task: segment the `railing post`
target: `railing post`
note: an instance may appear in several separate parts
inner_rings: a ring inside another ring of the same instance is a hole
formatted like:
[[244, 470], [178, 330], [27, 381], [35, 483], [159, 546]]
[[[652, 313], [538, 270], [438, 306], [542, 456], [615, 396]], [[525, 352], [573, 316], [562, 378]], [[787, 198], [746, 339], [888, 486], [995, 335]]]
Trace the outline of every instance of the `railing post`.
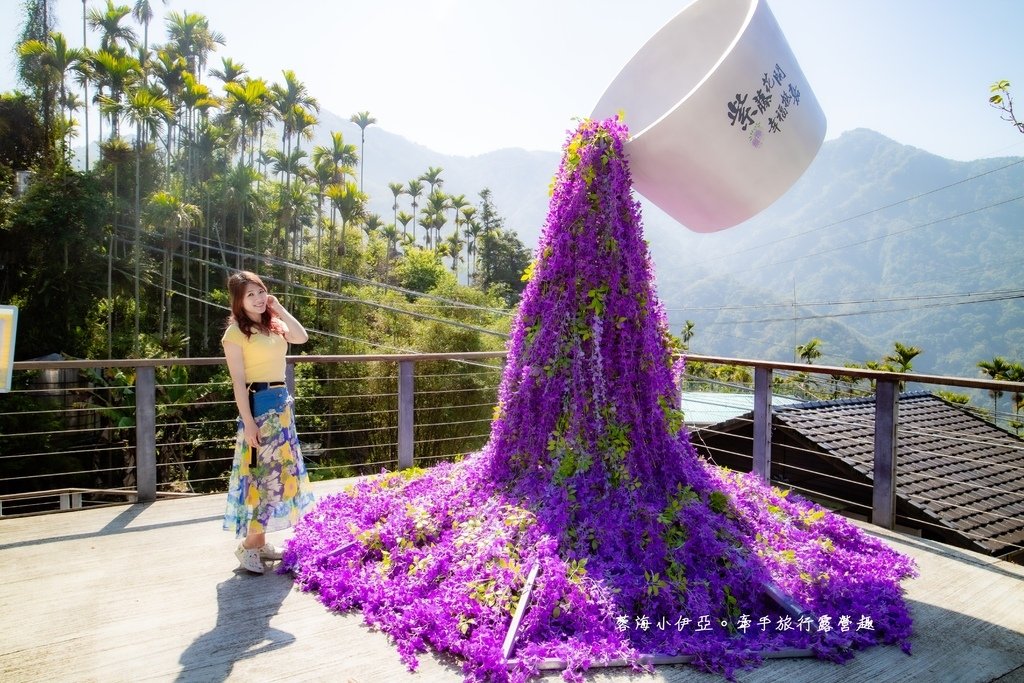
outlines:
[[753, 469], [766, 484], [771, 482], [771, 424], [772, 372], [771, 368], [756, 367], [754, 374], [753, 436]]
[[872, 523], [893, 530], [895, 523], [896, 481], [898, 406], [898, 395], [897, 382], [890, 380], [878, 380], [876, 384], [875, 407], [874, 464], [872, 498]]
[[135, 389], [136, 413], [136, 483], [139, 503], [155, 501], [157, 480], [156, 463], [155, 425], [156, 421], [155, 400], [155, 368], [152, 366], [136, 367], [136, 385]]
[[289, 358], [286, 362], [286, 372], [285, 381], [287, 390], [290, 395], [294, 397], [295, 395], [295, 364], [293, 360]]
[[399, 470], [413, 467], [414, 413], [414, 384], [413, 380], [414, 362], [409, 360], [404, 360], [398, 362], [398, 466]]

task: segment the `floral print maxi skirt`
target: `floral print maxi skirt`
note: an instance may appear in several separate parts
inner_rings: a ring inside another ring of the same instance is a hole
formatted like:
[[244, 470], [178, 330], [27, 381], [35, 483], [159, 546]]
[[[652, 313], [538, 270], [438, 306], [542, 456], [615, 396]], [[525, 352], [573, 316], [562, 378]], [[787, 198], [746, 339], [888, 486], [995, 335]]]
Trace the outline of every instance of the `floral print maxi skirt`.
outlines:
[[223, 525], [224, 530], [233, 531], [237, 538], [244, 538], [249, 532], [264, 533], [290, 528], [313, 504], [314, 499], [306, 470], [304, 466], [294, 422], [294, 400], [285, 391], [279, 404], [255, 418], [261, 436], [255, 466], [251, 465], [251, 450], [245, 440], [242, 422], [238, 419], [236, 442]]

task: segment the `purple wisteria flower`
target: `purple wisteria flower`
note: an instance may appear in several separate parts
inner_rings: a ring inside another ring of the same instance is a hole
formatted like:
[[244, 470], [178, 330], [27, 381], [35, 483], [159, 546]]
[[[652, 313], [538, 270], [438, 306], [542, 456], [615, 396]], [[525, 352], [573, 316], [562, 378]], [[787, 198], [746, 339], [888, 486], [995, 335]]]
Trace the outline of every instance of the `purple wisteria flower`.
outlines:
[[[900, 643], [908, 652], [911, 622], [899, 582], [915, 574], [913, 563], [830, 512], [772, 489], [753, 476], [720, 471], [697, 456], [683, 427], [675, 378], [681, 367], [654, 288], [651, 262], [623, 148], [628, 133], [621, 120], [584, 121], [568, 139], [554, 185], [548, 216], [512, 332], [491, 438], [483, 450], [455, 464], [373, 477], [323, 501], [298, 524], [283, 560], [301, 588], [315, 592], [330, 609], [361, 609], [367, 623], [389, 634], [410, 669], [428, 648], [461, 659], [467, 681], [528, 680], [546, 658], [563, 660], [566, 680], [578, 680], [589, 665], [614, 659], [636, 663], [640, 654], [693, 655], [695, 666], [724, 673], [759, 663], [763, 653], [797, 647], [840, 662], [853, 650], [877, 643]], [[539, 568], [509, 663], [502, 646], [532, 567]], [[788, 611], [771, 594], [784, 596]]]

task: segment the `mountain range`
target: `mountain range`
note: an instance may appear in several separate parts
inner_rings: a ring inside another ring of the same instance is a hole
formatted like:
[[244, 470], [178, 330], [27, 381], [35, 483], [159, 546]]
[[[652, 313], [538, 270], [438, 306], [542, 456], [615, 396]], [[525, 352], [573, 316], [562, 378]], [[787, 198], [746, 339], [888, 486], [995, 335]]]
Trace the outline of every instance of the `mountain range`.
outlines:
[[[762, 213], [736, 227], [715, 233], [693, 233], [641, 197], [645, 229], [655, 265], [658, 289], [672, 330], [678, 333], [687, 319], [696, 323], [690, 349], [700, 354], [793, 361], [795, 346], [816, 337], [822, 340], [820, 363], [838, 365], [882, 359], [897, 341], [923, 350], [913, 363], [916, 372], [977, 377], [977, 362], [997, 355], [1024, 360], [1024, 287], [1020, 278], [1024, 249], [1024, 157], [990, 158], [966, 162], [954, 161], [897, 142], [869, 129], [856, 129], [824, 143], [813, 163], [791, 190]], [[414, 179], [431, 166], [443, 168], [444, 191], [477, 202], [480, 189], [489, 187], [498, 210], [527, 246], [535, 246], [547, 215], [548, 191], [561, 156], [557, 153], [505, 149], [467, 158], [437, 153], [376, 126], [369, 126], [365, 132], [364, 189], [371, 196], [370, 209], [391, 221], [393, 196], [386, 184]], [[357, 126], [323, 111], [315, 144], [327, 144], [330, 131], [342, 130], [346, 141], [360, 145]], [[409, 197], [400, 197], [399, 207], [409, 212]]]
[[[973, 377], [979, 374], [977, 362], [998, 356], [1024, 361], [1024, 287], [1021, 277], [1024, 249], [1024, 157], [989, 158], [965, 162], [946, 159], [866, 129], [857, 129], [825, 142], [809, 168], [785, 195], [750, 221], [716, 233], [692, 233], [641, 196], [645, 233], [654, 260], [658, 291], [672, 331], [679, 333], [687, 320], [695, 324], [690, 350], [700, 354], [785, 361], [796, 360], [794, 348], [814, 338], [822, 339], [820, 364], [841, 365], [882, 359], [897, 341], [923, 350], [913, 362], [915, 372]], [[369, 209], [391, 223], [394, 215], [390, 182], [407, 183], [431, 167], [443, 168], [444, 191], [478, 204], [480, 189], [490, 188], [497, 211], [530, 249], [536, 245], [546, 217], [551, 183], [561, 156], [556, 152], [504, 149], [470, 157], [440, 154], [374, 124], [367, 128], [362, 153], [364, 190], [370, 196]], [[323, 110], [313, 140], [303, 146], [329, 145], [331, 131], [342, 131], [346, 142], [360, 146], [360, 130], [354, 123]], [[398, 209], [411, 212], [409, 196], [401, 196]]]
[[836, 365], [882, 358], [897, 340], [923, 349], [913, 365], [915, 371], [976, 377], [978, 361], [998, 355], [1024, 360], [1024, 287], [1019, 279], [1024, 258], [1024, 158], [997, 158], [964, 162], [952, 161], [896, 142], [868, 129], [857, 129], [824, 144], [810, 168], [786, 195], [759, 215], [738, 227], [708, 236], [677, 229], [665, 234], [663, 221], [649, 217], [648, 229], [659, 276], [659, 290], [668, 308], [696, 322], [695, 351], [792, 361], [795, 346], [815, 337], [822, 339], [823, 362]]

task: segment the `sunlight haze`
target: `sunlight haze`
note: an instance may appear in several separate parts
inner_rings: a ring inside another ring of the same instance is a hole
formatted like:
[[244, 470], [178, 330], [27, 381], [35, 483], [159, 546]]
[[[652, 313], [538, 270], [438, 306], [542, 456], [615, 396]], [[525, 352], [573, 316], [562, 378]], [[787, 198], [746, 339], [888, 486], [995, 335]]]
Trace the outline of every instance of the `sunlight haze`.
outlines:
[[[369, 111], [380, 127], [443, 154], [474, 155], [509, 147], [557, 152], [575, 119], [587, 116], [612, 79], [646, 40], [688, 4], [687, 0], [646, 0], [628, 5], [611, 0], [521, 0], [514, 3], [473, 0], [388, 0], [375, 2], [246, 0], [154, 0], [150, 43], [165, 41], [163, 15], [170, 11], [202, 13], [227, 41], [211, 57], [207, 68], [218, 68], [224, 55], [244, 64], [251, 75], [279, 82], [282, 69], [292, 69], [325, 109], [345, 119], [357, 111]], [[1024, 154], [1024, 139], [987, 104], [991, 82], [1010, 79], [1014, 94], [1024, 93], [1024, 48], [1018, 33], [1024, 22], [1024, 3], [1013, 0], [856, 0], [767, 0], [828, 118], [827, 140], [863, 126], [902, 142], [956, 160]], [[1, 0], [0, 42], [4, 47], [0, 91], [17, 88], [13, 47], [23, 20], [20, 0]], [[54, 0], [59, 27], [73, 47], [82, 43], [82, 3], [78, 0]], [[98, 47], [99, 34], [89, 31], [88, 46]], [[100, 0], [89, 0], [88, 7], [102, 8]], [[219, 83], [207, 75], [204, 80], [216, 89]]]

